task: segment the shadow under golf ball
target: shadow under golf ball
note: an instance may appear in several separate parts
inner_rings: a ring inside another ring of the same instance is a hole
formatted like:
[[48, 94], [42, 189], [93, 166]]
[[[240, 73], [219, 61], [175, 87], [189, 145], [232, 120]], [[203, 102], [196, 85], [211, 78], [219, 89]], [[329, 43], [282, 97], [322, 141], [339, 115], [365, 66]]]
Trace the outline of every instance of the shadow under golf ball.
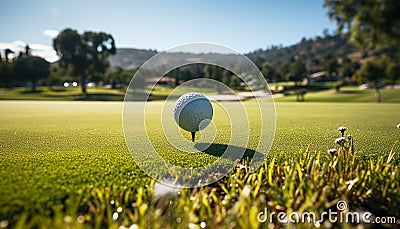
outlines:
[[216, 143], [197, 143], [193, 146], [200, 151], [208, 154], [214, 156], [220, 157], [224, 155], [224, 157], [232, 160], [233, 161], [245, 159], [249, 158], [250, 160], [254, 158], [264, 157], [264, 155], [259, 152], [256, 151], [251, 149], [242, 147]]

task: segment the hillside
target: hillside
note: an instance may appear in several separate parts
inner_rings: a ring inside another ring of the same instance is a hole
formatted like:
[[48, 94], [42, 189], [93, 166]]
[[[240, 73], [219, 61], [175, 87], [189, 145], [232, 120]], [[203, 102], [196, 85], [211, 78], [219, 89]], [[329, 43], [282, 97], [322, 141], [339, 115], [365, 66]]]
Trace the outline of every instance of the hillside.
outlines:
[[119, 48], [118, 50], [117, 48], [117, 53], [109, 58], [111, 68], [115, 68], [119, 66], [125, 69], [133, 70], [133, 69], [137, 68], [141, 65], [151, 57], [158, 53], [155, 51], [148, 50], [144, 50], [129, 48]]
[[338, 36], [327, 36], [323, 38], [319, 37], [312, 39], [303, 39], [297, 44], [287, 47], [282, 47], [272, 46], [271, 48], [264, 50], [257, 50], [246, 55], [255, 62], [259, 61], [260, 57], [264, 61], [269, 63], [274, 66], [278, 66], [292, 59], [299, 59], [305, 62], [309, 65], [322, 63], [324, 60], [329, 59], [348, 58], [355, 62], [358, 62], [368, 56], [368, 50], [364, 51], [354, 45], [349, 43], [345, 38]]
[[[278, 46], [273, 46], [265, 50], [261, 49], [245, 54], [248, 57], [259, 66], [264, 62], [268, 62], [273, 66], [277, 67], [288, 61], [299, 59], [305, 62], [309, 67], [315, 65], [322, 65], [327, 59], [335, 59], [339, 62], [347, 57], [353, 62], [363, 62], [368, 59], [385, 54], [395, 58], [400, 59], [400, 52], [398, 48], [386, 49], [378, 51], [373, 51], [369, 49], [362, 49], [348, 42], [347, 39], [339, 36], [327, 36], [308, 39], [303, 39], [298, 43], [294, 45], [286, 47]], [[117, 54], [110, 58], [111, 68], [119, 66], [128, 69], [135, 69], [141, 65], [152, 56], [156, 54], [156, 51], [144, 50], [126, 48], [122, 48], [117, 50]], [[167, 61], [182, 62], [188, 59], [208, 60], [211, 61], [216, 60], [222, 57], [235, 59], [233, 55], [211, 54], [172, 53], [164, 60]]]
[[[173, 52], [165, 54], [158, 65], [162, 66], [166, 64], [166, 63], [178, 65], [182, 65], [182, 63], [199, 62], [207, 62], [218, 63], [222, 61], [224, 62], [231, 63], [233, 67], [240, 64], [240, 58], [238, 58], [238, 55], [232, 54], [203, 53], [199, 54], [188, 53], [178, 52]], [[116, 54], [110, 57], [110, 66], [112, 69], [119, 66], [125, 69], [132, 70], [139, 67], [144, 63], [150, 58], [158, 53], [154, 51], [145, 50], [122, 48], [124, 49], [118, 49]]]

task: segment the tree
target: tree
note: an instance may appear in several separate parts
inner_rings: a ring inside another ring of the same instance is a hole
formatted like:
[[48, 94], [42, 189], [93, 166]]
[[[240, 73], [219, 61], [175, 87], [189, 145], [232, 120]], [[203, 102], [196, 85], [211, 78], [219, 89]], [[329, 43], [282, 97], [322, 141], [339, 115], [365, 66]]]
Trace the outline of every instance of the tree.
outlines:
[[66, 80], [66, 71], [62, 68], [56, 65], [50, 65], [49, 72], [49, 74], [47, 80], [46, 80], [50, 89], [51, 89], [53, 85], [58, 84]]
[[60, 58], [61, 66], [65, 68], [71, 67], [74, 74], [80, 78], [80, 82], [83, 94], [87, 94], [86, 88], [86, 84], [88, 77], [96, 73], [104, 73], [109, 65], [107, 57], [116, 52], [115, 43], [113, 37], [109, 34], [104, 33], [86, 32], [81, 36], [76, 30], [68, 29], [64, 29], [53, 41], [53, 46]]
[[232, 74], [229, 70], [225, 69], [222, 72], [221, 82], [226, 85], [228, 85], [230, 82], [231, 76], [232, 78]]
[[0, 85], [6, 87], [11, 87], [11, 82], [13, 81], [14, 77], [15, 73], [14, 75], [13, 67], [14, 63], [12, 63], [4, 61], [5, 62], [0, 62]]
[[368, 47], [383, 47], [393, 45], [400, 44], [400, 1], [396, 0], [385, 0], [381, 1], [375, 0], [348, 0], [344, 1], [332, 0], [324, 0], [324, 7], [328, 7], [328, 16], [337, 23], [337, 28], [339, 33], [348, 32], [350, 36], [350, 40], [361, 46]]
[[[185, 81], [191, 80], [193, 76], [192, 72], [190, 68], [185, 68], [187, 69], [183, 69], [181, 72], [180, 70], [180, 80]], [[193, 68], [193, 65], [190, 65], [191, 68]]]
[[175, 86], [178, 86], [179, 85], [180, 75], [181, 74], [179, 70], [179, 68], [177, 68], [177, 70], [176, 68], [174, 72], [175, 78]]
[[206, 78], [212, 79], [210, 78], [212, 78], [213, 70], [211, 66], [211, 65], [206, 64], [203, 69], [205, 79]]
[[31, 56], [31, 49], [28, 44], [25, 46], [25, 51], [24, 55], [27, 56]]
[[305, 63], [302, 61], [296, 61], [291, 64], [289, 72], [289, 76], [295, 81], [295, 85], [296, 89], [295, 90], [296, 96], [296, 100], [299, 101], [304, 101], [304, 95], [306, 94], [306, 90], [305, 89], [300, 87], [300, 83], [306, 75], [307, 73], [307, 69]]
[[386, 75], [389, 79], [391, 82], [392, 87], [393, 89], [395, 85], [397, 80], [400, 78], [400, 63], [398, 63], [392, 62], [388, 64], [386, 70]]
[[291, 78], [295, 81], [295, 85], [298, 86], [299, 84], [303, 79], [306, 75], [307, 73], [307, 69], [305, 63], [302, 61], [296, 61], [292, 63], [289, 71], [289, 75], [293, 77]]
[[286, 62], [280, 65], [277, 69], [277, 74], [279, 74], [283, 80], [289, 80], [289, 73], [292, 62], [290, 61], [286, 61]]
[[40, 57], [32, 56], [26, 56], [28, 57], [23, 57], [16, 60], [14, 66], [15, 71], [19, 79], [27, 81], [30, 81], [31, 85], [31, 90], [32, 92], [36, 91], [36, 83], [41, 79], [46, 79], [49, 75], [49, 69], [50, 65], [47, 61]]
[[219, 66], [215, 65], [213, 65], [212, 68], [212, 73], [211, 77], [212, 79], [220, 81], [221, 77], [221, 68]]
[[360, 64], [357, 62], [353, 62], [349, 59], [347, 58], [343, 60], [342, 67], [342, 71], [343, 77], [347, 77], [351, 78], [356, 71], [360, 68]]
[[336, 59], [327, 59], [324, 63], [324, 68], [328, 73], [330, 77], [336, 76], [337, 74], [337, 69], [339, 66], [339, 65]]
[[115, 70], [109, 70], [106, 75], [106, 80], [110, 83], [112, 88], [115, 89], [116, 89], [118, 84], [122, 86], [124, 86], [128, 85], [130, 81], [134, 74], [133, 72], [122, 68], [123, 67], [118, 66]]
[[257, 56], [254, 62], [254, 64], [258, 67], [260, 71], [262, 70], [262, 66], [265, 61], [265, 59], [263, 57], [259, 56]]
[[[400, 44], [400, 13], [400, 0], [386, 0], [382, 1], [372, 0], [348, 0], [344, 1], [330, 0], [324, 0], [324, 7], [328, 7], [328, 14], [330, 18], [336, 21], [339, 33], [346, 32], [349, 34], [349, 39], [361, 47], [369, 47], [375, 49], [385, 47], [395, 46]], [[379, 87], [381, 77], [385, 74], [385, 70], [380, 63], [370, 61], [365, 63], [364, 63], [359, 72], [361, 78], [374, 82], [375, 86], [375, 98], [377, 102], [381, 102]]]
[[278, 79], [278, 77], [276, 71], [271, 64], [267, 63], [263, 63], [262, 66], [261, 71], [265, 79], [270, 82], [273, 81], [277, 81]]
[[239, 88], [240, 86], [241, 81], [240, 78], [234, 75], [230, 78], [229, 87], [232, 88]]
[[[205, 78], [207, 78], [215, 80], [222, 82], [223, 76], [223, 69], [217, 65], [212, 65], [206, 64], [203, 69], [204, 74], [203, 72]], [[223, 89], [220, 85], [221, 84], [215, 84], [215, 87], [218, 92], [218, 93], [222, 93]]]
[[89, 65], [87, 69], [86, 75], [92, 78], [96, 77], [97, 79], [101, 79], [106, 71], [109, 67], [109, 63], [108, 59], [109, 55], [112, 55], [116, 53], [116, 49], [114, 40], [112, 36], [103, 32], [98, 33], [89, 31], [82, 35], [86, 49], [89, 55], [87, 55]]
[[60, 66], [66, 69], [71, 66], [74, 75], [81, 77], [82, 93], [86, 94], [86, 89], [85, 85], [86, 79], [85, 70], [89, 63], [87, 56], [87, 51], [83, 41], [81, 37], [77, 31], [70, 29], [66, 29], [59, 34], [53, 41], [53, 46], [60, 58]]
[[8, 62], [9, 62], [10, 58], [9, 60], [9, 55], [14, 53], [11, 49], [7, 48], [6, 50], [5, 48], [5, 61]]
[[377, 102], [381, 102], [380, 89], [380, 80], [385, 71], [384, 70], [383, 66], [379, 63], [378, 62], [368, 61], [362, 65], [359, 71], [359, 74], [363, 80], [367, 81], [372, 82], [374, 83], [375, 91], [375, 101]]

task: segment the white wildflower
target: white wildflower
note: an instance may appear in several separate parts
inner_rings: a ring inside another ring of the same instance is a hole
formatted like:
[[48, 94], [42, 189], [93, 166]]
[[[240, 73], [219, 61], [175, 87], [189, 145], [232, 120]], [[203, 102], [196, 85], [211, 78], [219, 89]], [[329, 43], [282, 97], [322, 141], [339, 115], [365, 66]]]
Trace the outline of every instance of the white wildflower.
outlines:
[[114, 221], [118, 219], [118, 213], [116, 212], [114, 212], [112, 216], [112, 217]]
[[348, 129], [344, 126], [340, 126], [340, 128], [339, 126], [337, 130], [341, 132], [342, 137], [344, 137], [344, 132]]
[[339, 137], [341, 138], [336, 138], [335, 141], [335, 143], [340, 145], [343, 146], [343, 144], [347, 142], [348, 140], [344, 137]]
[[329, 153], [333, 156], [337, 153], [337, 149], [329, 149], [328, 152]]

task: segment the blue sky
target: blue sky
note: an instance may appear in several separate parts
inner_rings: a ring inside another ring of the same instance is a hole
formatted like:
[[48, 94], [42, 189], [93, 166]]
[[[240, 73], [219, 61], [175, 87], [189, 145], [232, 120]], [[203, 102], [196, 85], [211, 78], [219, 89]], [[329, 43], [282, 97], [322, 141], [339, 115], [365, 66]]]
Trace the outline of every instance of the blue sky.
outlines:
[[19, 40], [29, 43], [52, 45], [52, 37], [44, 35], [45, 30], [52, 30], [61, 31], [67, 27], [83, 31], [89, 30], [96, 31], [104, 31], [112, 34], [115, 38], [117, 47], [127, 47], [164, 50], [184, 43], [199, 42], [211, 42], [227, 46], [242, 53], [246, 53], [260, 48], [264, 49], [268, 46], [281, 44], [285, 46], [297, 43], [304, 37], [308, 38], [322, 35], [322, 31], [326, 28], [333, 32], [335, 26], [326, 15], [326, 9], [322, 8], [323, 0], [297, 1], [292, 0], [270, 1], [190, 1], [168, 0], [128, 1], [96, 1], [72, 0], [68, 1], [50, 0], [37, 1], [9, 0], [0, 0], [1, 13], [0, 28], [2, 32], [0, 42], [11, 42]]

